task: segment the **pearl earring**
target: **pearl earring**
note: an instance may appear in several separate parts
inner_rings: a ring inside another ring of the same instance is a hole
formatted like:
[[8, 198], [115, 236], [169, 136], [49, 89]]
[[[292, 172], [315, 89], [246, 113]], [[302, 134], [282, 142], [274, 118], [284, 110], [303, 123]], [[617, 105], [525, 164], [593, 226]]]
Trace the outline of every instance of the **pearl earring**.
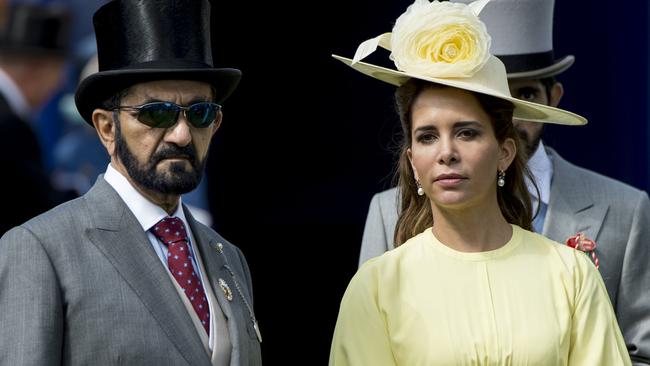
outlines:
[[505, 183], [505, 173], [503, 170], [499, 170], [498, 173], [497, 185], [500, 187], [504, 187]]
[[416, 180], [417, 189], [417, 193], [419, 196], [423, 196], [424, 195], [424, 191], [419, 181]]

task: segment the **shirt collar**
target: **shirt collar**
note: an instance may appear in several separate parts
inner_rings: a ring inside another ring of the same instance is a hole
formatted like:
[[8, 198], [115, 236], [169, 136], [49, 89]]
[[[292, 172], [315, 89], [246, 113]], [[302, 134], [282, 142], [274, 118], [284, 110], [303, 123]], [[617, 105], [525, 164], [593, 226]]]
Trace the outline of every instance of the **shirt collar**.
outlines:
[[[105, 173], [104, 178], [116, 191], [136, 218], [142, 227], [144, 231], [147, 231], [164, 218], [169, 216], [166, 211], [146, 198], [131, 185], [127, 178], [109, 164]], [[182, 206], [182, 201], [180, 197], [176, 211], [170, 216], [180, 218], [189, 232], [189, 228]]]
[[30, 118], [30, 109], [26, 100], [21, 90], [14, 81], [5, 71], [0, 68], [0, 92], [6, 100], [11, 110], [21, 118], [27, 122]]
[[[535, 152], [529, 160], [527, 165], [535, 181], [540, 192], [541, 200], [543, 203], [548, 204], [550, 199], [550, 190], [553, 171], [553, 165], [545, 149], [543, 142], [540, 142]], [[538, 198], [534, 188], [532, 184], [528, 178], [526, 178], [526, 183], [533, 202], [534, 209], [536, 209]]]

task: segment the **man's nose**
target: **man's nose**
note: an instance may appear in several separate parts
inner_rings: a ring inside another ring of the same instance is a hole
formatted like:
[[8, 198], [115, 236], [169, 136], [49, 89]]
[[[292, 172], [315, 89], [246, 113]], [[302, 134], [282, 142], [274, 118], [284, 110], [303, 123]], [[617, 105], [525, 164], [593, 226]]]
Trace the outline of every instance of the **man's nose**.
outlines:
[[192, 138], [191, 131], [189, 123], [186, 118], [184, 111], [180, 111], [178, 118], [177, 123], [170, 127], [168, 129], [165, 134], [165, 141], [176, 145], [181, 147], [186, 146], [191, 142]]

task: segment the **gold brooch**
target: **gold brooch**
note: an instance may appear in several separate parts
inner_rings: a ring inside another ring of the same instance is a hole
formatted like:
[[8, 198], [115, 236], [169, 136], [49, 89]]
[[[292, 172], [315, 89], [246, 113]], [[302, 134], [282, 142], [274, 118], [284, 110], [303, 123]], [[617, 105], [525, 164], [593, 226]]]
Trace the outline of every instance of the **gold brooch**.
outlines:
[[221, 278], [219, 278], [218, 282], [228, 301], [232, 301], [233, 298], [231, 289], [230, 288], [226, 282]]

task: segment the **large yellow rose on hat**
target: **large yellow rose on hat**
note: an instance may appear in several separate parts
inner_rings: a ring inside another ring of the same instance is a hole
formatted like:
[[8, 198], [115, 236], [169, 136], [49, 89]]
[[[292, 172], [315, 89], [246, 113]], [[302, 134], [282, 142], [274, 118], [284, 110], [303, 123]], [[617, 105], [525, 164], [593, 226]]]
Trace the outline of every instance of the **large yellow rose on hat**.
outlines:
[[394, 62], [398, 70], [413, 74], [431, 77], [457, 78], [470, 77], [483, 67], [490, 57], [489, 51], [491, 39], [484, 24], [477, 17], [472, 8], [463, 4], [423, 0], [416, 0], [397, 20], [391, 34], [390, 47], [392, 52], [390, 57]]

